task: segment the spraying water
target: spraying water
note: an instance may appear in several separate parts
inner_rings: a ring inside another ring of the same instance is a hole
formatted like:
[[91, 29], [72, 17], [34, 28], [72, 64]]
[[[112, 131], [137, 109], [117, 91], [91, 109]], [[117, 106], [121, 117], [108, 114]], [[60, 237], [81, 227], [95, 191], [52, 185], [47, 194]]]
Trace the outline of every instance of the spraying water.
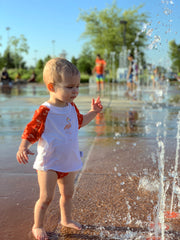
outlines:
[[172, 213], [172, 210], [174, 198], [175, 188], [175, 184], [177, 180], [177, 177], [178, 173], [177, 175], [178, 163], [179, 155], [180, 139], [180, 110], [178, 114], [177, 129], [177, 138], [176, 136], [177, 140], [176, 153], [175, 159], [174, 174], [173, 180], [172, 195], [171, 200], [170, 213]]
[[165, 209], [166, 193], [168, 187], [169, 187], [168, 183], [165, 187], [164, 178], [165, 160], [165, 152], [166, 132], [166, 118], [164, 118], [164, 122], [163, 126], [164, 128], [164, 132], [163, 137], [164, 137], [163, 141], [161, 140], [160, 131], [160, 127], [162, 124], [161, 122], [157, 122], [156, 124], [157, 130], [157, 135], [156, 139], [158, 144], [159, 152], [158, 164], [159, 174], [159, 192], [158, 196], [157, 213], [155, 221], [155, 236], [157, 240], [159, 236], [159, 231], [161, 234], [161, 240], [164, 240], [165, 238], [165, 222], [164, 213]]
[[159, 200], [158, 205], [157, 218], [157, 222], [155, 226], [155, 236], [158, 237], [159, 225], [158, 223], [160, 223], [161, 231], [161, 239], [164, 240], [164, 229], [165, 231], [164, 219], [165, 201], [164, 181], [164, 156], [165, 152], [164, 147], [164, 143], [161, 141], [159, 141], [158, 144], [158, 146], [160, 150], [159, 160], [158, 164], [159, 170], [160, 183], [159, 190]]

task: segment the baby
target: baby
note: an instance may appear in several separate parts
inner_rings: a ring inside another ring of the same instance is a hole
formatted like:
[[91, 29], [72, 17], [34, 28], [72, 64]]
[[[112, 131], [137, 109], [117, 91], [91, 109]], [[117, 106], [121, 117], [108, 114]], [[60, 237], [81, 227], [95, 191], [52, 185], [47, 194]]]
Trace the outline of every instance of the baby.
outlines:
[[76, 173], [82, 168], [82, 163], [79, 150], [78, 141], [78, 129], [88, 124], [103, 108], [99, 96], [96, 100], [92, 99], [90, 111], [86, 114], [82, 115], [73, 101], [78, 96], [80, 81], [80, 73], [76, 67], [70, 62], [62, 58], [55, 58], [48, 61], [45, 66], [43, 72], [43, 78], [50, 95], [49, 100], [45, 102], [36, 110], [31, 122], [27, 124], [22, 136], [22, 140], [17, 153], [17, 159], [20, 164], [24, 164], [28, 163], [28, 155], [34, 155], [34, 153], [28, 148], [38, 140], [37, 153], [33, 168], [37, 170], [40, 193], [39, 198], [35, 204], [34, 213], [34, 224], [32, 228], [32, 232], [35, 239], [44, 240], [48, 239], [47, 234], [43, 226], [43, 223], [46, 211], [53, 198], [56, 184], [57, 182], [60, 193], [60, 201], [61, 225], [72, 228], [80, 231], [82, 227], [80, 223], [73, 221], [71, 216], [72, 208], [72, 199], [74, 187], [74, 181]]

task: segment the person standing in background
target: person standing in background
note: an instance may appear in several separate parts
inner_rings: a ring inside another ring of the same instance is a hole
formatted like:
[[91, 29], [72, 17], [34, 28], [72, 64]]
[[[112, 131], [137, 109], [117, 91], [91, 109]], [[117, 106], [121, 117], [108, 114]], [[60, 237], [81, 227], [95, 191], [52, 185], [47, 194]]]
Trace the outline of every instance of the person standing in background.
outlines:
[[104, 88], [104, 76], [105, 72], [106, 62], [104, 59], [102, 59], [100, 54], [97, 54], [96, 60], [95, 63], [95, 67], [93, 69], [93, 73], [96, 73], [96, 78], [97, 90], [98, 92], [102, 90], [103, 92]]

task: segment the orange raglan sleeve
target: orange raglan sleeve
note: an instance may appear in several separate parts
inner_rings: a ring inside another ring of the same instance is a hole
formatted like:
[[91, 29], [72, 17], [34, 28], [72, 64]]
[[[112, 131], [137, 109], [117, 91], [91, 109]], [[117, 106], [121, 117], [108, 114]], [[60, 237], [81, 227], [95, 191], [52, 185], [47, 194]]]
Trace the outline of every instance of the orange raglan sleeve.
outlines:
[[82, 125], [83, 119], [83, 114], [80, 113], [78, 108], [77, 107], [75, 103], [71, 103], [72, 105], [73, 107], [74, 105], [77, 115], [78, 121], [78, 125], [79, 127], [78, 128], [80, 129]]
[[29, 122], [25, 128], [23, 133], [22, 135], [22, 139], [26, 139], [32, 144], [33, 144], [37, 141], [38, 141], [44, 131], [45, 127], [45, 123], [49, 110], [50, 109], [45, 106], [41, 105], [39, 108], [39, 109], [36, 110], [32, 119], [31, 122]]

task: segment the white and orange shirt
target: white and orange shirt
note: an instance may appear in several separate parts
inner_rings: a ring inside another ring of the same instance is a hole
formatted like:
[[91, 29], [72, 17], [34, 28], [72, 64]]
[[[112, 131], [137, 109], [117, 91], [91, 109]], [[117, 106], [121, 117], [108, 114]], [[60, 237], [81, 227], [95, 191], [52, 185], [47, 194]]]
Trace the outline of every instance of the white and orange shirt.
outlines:
[[27, 140], [33, 144], [38, 141], [37, 151], [37, 155], [33, 166], [35, 169], [44, 171], [51, 170], [63, 172], [70, 172], [80, 170], [82, 167], [82, 162], [80, 156], [78, 140], [78, 130], [81, 126], [83, 119], [83, 115], [79, 113], [78, 109], [74, 103], [69, 104], [65, 107], [56, 107], [52, 105], [47, 102], [45, 102], [36, 110], [32, 119], [30, 123], [28, 123], [23, 133], [22, 138]]

